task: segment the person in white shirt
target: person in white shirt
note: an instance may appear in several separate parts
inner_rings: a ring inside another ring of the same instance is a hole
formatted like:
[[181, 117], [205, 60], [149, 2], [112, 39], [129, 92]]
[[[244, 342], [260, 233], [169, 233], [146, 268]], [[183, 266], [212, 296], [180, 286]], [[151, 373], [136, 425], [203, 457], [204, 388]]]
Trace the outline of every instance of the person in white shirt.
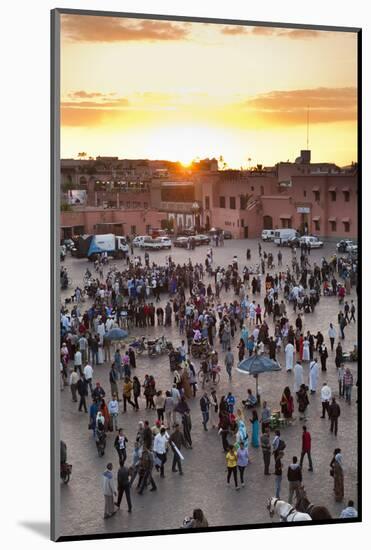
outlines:
[[112, 423], [112, 427], [114, 431], [118, 431], [118, 422], [117, 420], [119, 412], [119, 402], [118, 404], [116, 393], [109, 402], [108, 406], [108, 410], [111, 418]]
[[78, 342], [79, 348], [82, 354], [82, 359], [84, 362], [87, 361], [88, 357], [88, 342], [85, 336], [81, 336]]
[[325, 418], [326, 411], [329, 416], [329, 410], [328, 412], [330, 401], [332, 396], [332, 392], [330, 387], [328, 386], [327, 382], [324, 382], [322, 387], [321, 390], [322, 413], [322, 414], [321, 418]]
[[85, 379], [87, 382], [90, 388], [91, 393], [93, 390], [92, 382], [93, 374], [93, 368], [88, 364], [86, 364], [83, 371]]
[[77, 402], [77, 383], [79, 379], [79, 376], [77, 372], [76, 366], [70, 376], [69, 383], [71, 389], [72, 399], [73, 402]]
[[75, 367], [80, 371], [78, 372], [82, 373], [82, 355], [80, 351], [78, 350], [77, 350], [74, 355], [74, 367]]
[[160, 469], [160, 476], [164, 478], [164, 465], [166, 461], [167, 457], [166, 453], [167, 453], [168, 440], [169, 438], [164, 427], [162, 427], [159, 434], [157, 434], [154, 440], [153, 450], [161, 463], [159, 467]]
[[328, 335], [330, 340], [331, 350], [333, 352], [335, 339], [337, 335], [337, 332], [335, 328], [332, 323], [330, 323], [328, 331]]

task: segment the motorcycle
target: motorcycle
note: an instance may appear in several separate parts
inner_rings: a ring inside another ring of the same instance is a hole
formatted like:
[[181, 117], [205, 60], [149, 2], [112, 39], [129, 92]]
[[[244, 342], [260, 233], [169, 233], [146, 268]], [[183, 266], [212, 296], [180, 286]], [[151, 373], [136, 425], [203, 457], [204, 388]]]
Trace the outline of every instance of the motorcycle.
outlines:
[[147, 341], [148, 354], [150, 357], [154, 357], [158, 355], [162, 355], [164, 353], [168, 354], [173, 350], [173, 346], [171, 342], [168, 342], [166, 338], [163, 336], [155, 340], [149, 341]]
[[144, 351], [148, 349], [148, 345], [146, 337], [142, 337], [136, 339], [129, 343], [129, 346], [133, 348], [139, 355], [143, 353]]
[[72, 471], [72, 465], [65, 462], [63, 463], [61, 463], [60, 470], [60, 476], [63, 482], [63, 483], [68, 484]]

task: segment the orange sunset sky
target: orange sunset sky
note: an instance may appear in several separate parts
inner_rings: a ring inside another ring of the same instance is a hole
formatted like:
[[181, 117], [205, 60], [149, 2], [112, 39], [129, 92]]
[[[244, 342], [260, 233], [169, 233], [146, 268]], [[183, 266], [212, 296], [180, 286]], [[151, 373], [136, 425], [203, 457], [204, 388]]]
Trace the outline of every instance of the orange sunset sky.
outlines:
[[314, 162], [327, 161], [345, 165], [357, 159], [357, 38], [355, 33], [244, 26], [237, 26], [78, 15], [61, 15], [61, 158], [75, 158], [82, 150], [90, 156], [118, 156], [122, 158], [144, 158], [177, 160], [186, 163], [196, 158], [223, 156], [229, 167], [239, 168], [259, 163], [270, 165], [280, 161], [293, 160], [307, 144], [307, 106], [309, 106], [309, 144]]

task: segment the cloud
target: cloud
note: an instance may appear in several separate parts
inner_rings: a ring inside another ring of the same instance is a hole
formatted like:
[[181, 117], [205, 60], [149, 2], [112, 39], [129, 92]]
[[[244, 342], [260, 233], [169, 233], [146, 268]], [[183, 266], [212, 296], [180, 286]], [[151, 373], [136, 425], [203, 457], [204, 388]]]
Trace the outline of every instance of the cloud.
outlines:
[[175, 23], [163, 21], [141, 20], [127, 18], [98, 16], [62, 15], [61, 30], [62, 28], [62, 37], [73, 42], [103, 42], [140, 41], [155, 41], [178, 40], [187, 38], [190, 28], [187, 23]]
[[256, 96], [248, 99], [245, 105], [249, 111], [269, 122], [276, 124], [298, 125], [306, 123], [307, 117], [307, 109], [309, 106], [309, 117], [310, 123], [319, 123], [349, 121], [355, 121], [357, 114], [357, 93], [356, 88], [352, 87], [336, 88], [329, 88], [322, 87], [313, 89], [301, 89], [285, 91], [274, 91]]
[[87, 92], [83, 90], [79, 90], [81, 91], [70, 92], [68, 95], [69, 97], [74, 98], [88, 99], [89, 98], [96, 98], [103, 97], [108, 95], [111, 96], [116, 95], [114, 92], [109, 94], [105, 94], [100, 92]]
[[262, 26], [247, 27], [240, 25], [233, 26], [223, 26], [221, 29], [221, 33], [227, 35], [232, 35], [268, 36], [289, 38], [294, 40], [318, 38], [318, 37], [327, 35], [326, 33], [319, 31], [308, 29], [281, 29], [276, 27]]

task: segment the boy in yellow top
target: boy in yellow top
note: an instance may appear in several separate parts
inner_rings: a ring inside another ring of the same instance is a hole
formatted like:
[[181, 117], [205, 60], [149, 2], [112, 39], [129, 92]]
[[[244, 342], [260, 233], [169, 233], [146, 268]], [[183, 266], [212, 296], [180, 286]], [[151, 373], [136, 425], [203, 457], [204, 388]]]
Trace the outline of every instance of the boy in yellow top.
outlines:
[[238, 490], [241, 488], [238, 486], [237, 475], [237, 452], [233, 445], [229, 445], [229, 450], [226, 455], [226, 459], [228, 472], [227, 477], [227, 485], [229, 488], [230, 484], [230, 479], [233, 472], [233, 476], [235, 484], [235, 489]]
[[125, 414], [126, 410], [126, 404], [127, 402], [132, 405], [133, 409], [137, 409], [135, 403], [131, 400], [131, 396], [133, 385], [129, 377], [125, 376], [124, 380], [123, 389], [123, 411]]

